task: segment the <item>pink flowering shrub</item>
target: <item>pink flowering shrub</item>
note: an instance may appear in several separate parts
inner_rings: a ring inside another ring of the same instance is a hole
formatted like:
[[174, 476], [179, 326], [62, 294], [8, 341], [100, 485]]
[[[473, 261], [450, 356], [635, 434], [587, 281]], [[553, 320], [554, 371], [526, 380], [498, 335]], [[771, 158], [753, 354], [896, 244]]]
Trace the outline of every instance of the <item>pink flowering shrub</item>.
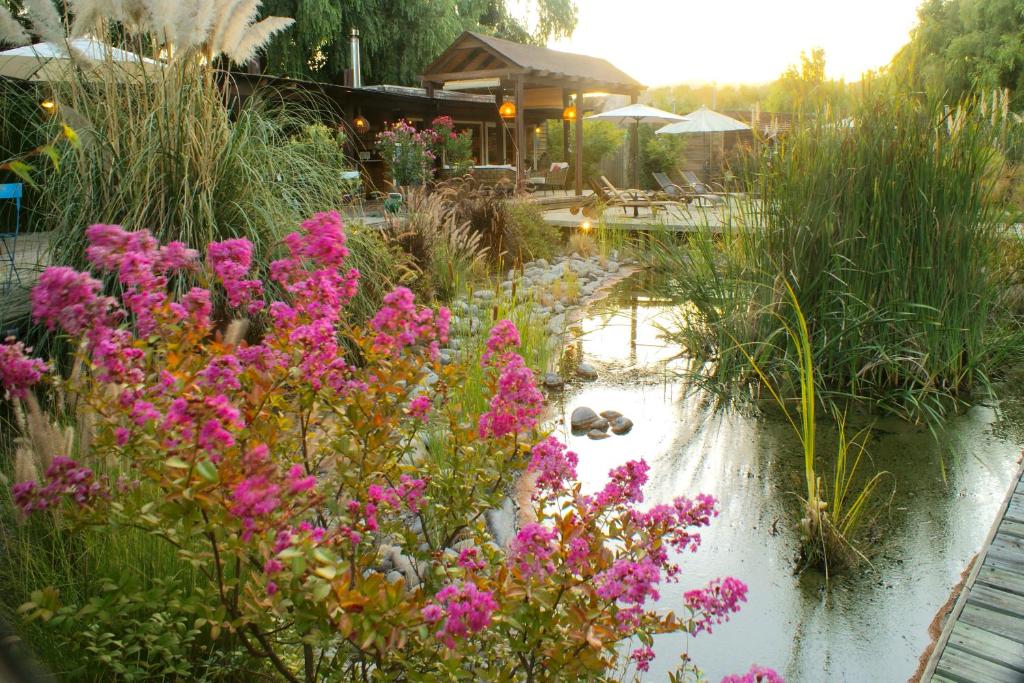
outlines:
[[430, 177], [430, 170], [437, 157], [435, 150], [435, 138], [432, 131], [419, 131], [408, 121], [400, 120], [377, 135], [376, 146], [382, 157], [388, 165], [395, 186], [419, 185]]
[[[345, 307], [355, 294], [359, 273], [346, 268], [347, 242], [337, 213], [318, 214], [283, 241], [284, 254], [269, 270], [289, 299], [268, 304], [269, 328], [258, 342], [211, 320], [211, 287], [223, 287], [230, 307], [247, 314], [259, 308], [265, 284], [250, 278], [251, 248], [243, 239], [209, 245], [203, 267], [197, 253], [179, 244], [160, 246], [148, 235], [110, 226], [90, 227], [90, 261], [122, 284], [121, 301], [104, 296], [97, 278], [65, 268], [48, 268], [31, 296], [37, 321], [78, 341], [82, 370], [62, 383], [92, 413], [95, 430], [69, 453], [55, 453], [41, 476], [14, 483], [11, 500], [21, 516], [62, 525], [139, 529], [166, 543], [202, 577], [173, 597], [194, 628], [188, 639], [236, 643], [282, 680], [297, 682], [347, 676], [378, 680], [604, 680], [624, 665], [642, 673], [651, 667], [654, 634], [708, 632], [738, 609], [748, 590], [730, 577], [687, 593], [684, 615], [653, 610], [663, 583], [682, 580], [674, 555], [697, 550], [702, 529], [717, 515], [716, 500], [704, 495], [643, 509], [648, 465], [637, 459], [611, 471], [607, 485], [594, 495], [583, 495], [575, 477], [578, 458], [556, 439], [537, 433], [543, 398], [518, 351], [519, 333], [507, 320], [494, 326], [482, 362], [491, 401], [483, 415], [466, 414], [458, 390], [468, 375], [461, 364], [441, 365], [438, 350], [447, 340], [450, 313], [417, 305], [409, 290], [392, 291], [366, 328], [348, 325]], [[536, 482], [532, 515], [505, 549], [494, 544], [484, 521], [524, 472]], [[0, 344], [0, 383], [15, 401], [27, 396], [47, 368], [16, 343]], [[194, 271], [209, 284], [176, 298], [169, 295], [168, 280], [181, 270]], [[22, 611], [44, 621], [59, 611], [57, 590], [47, 589]], [[776, 681], [761, 669], [751, 669], [752, 680]]]

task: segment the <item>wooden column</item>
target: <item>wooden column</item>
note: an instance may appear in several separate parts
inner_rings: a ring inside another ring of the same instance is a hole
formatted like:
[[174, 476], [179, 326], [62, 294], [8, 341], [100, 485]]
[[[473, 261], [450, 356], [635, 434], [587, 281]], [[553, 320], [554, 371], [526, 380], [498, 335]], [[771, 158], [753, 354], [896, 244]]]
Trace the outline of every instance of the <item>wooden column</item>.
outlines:
[[525, 184], [525, 155], [526, 141], [524, 84], [522, 79], [516, 79], [515, 85], [516, 129], [515, 142], [516, 150], [516, 186], [517, 190], [521, 189]]
[[581, 196], [583, 193], [583, 143], [584, 145], [583, 126], [584, 111], [583, 102], [583, 91], [581, 87], [576, 94], [576, 100], [575, 143], [576, 147], [575, 154], [576, 159], [575, 163], [576, 167], [576, 196]]
[[[631, 131], [631, 146], [632, 156], [631, 163], [633, 167], [632, 180], [632, 189], [640, 190], [640, 169], [639, 132], [639, 122], [634, 122]], [[630, 99], [632, 105], [638, 102], [638, 95], [632, 95]]]
[[[563, 159], [566, 163], [570, 161], [570, 143], [571, 127], [570, 122], [563, 118], [562, 122], [563, 126]], [[571, 103], [571, 99], [569, 91], [563, 89], [563, 112]]]

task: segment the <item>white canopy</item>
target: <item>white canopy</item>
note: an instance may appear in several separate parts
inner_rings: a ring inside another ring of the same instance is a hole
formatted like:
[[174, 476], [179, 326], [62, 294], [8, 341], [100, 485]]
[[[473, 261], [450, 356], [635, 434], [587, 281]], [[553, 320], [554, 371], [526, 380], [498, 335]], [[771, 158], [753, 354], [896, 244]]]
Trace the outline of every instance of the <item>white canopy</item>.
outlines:
[[71, 62], [69, 49], [95, 63], [99, 64], [111, 62], [130, 67], [146, 69], [163, 67], [160, 61], [142, 57], [137, 54], [108, 45], [91, 37], [71, 39], [67, 44], [61, 44], [46, 42], [16, 48], [0, 52], [0, 76], [25, 80], [42, 81], [66, 80]]
[[749, 130], [750, 126], [740, 121], [703, 107], [701, 109], [686, 115], [686, 121], [670, 124], [656, 131], [657, 134], [711, 133], [745, 130]]
[[682, 122], [687, 121], [686, 117], [642, 104], [637, 103], [605, 112], [591, 115], [585, 118], [590, 119], [605, 120], [621, 125], [628, 123], [656, 124]]

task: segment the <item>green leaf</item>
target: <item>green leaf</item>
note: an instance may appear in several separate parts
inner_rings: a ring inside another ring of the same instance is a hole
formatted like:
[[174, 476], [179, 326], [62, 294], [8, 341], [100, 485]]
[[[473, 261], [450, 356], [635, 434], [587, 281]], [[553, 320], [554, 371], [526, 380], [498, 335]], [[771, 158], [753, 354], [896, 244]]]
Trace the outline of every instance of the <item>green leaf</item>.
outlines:
[[50, 160], [56, 170], [60, 171], [60, 164], [58, 151], [53, 145], [44, 145], [39, 148], [39, 152], [47, 156]]
[[7, 164], [7, 169], [17, 176], [27, 184], [34, 188], [38, 187], [34, 180], [31, 178], [32, 167], [26, 163], [21, 161], [12, 161]]
[[313, 585], [312, 593], [313, 599], [319, 602], [325, 600], [331, 591], [331, 585], [324, 581], [317, 580]]
[[191, 465], [181, 458], [177, 456], [173, 456], [165, 461], [165, 465], [171, 468], [182, 469], [188, 469]]
[[66, 124], [62, 124], [62, 133], [72, 147], [77, 150], [82, 146], [78, 135], [71, 127]]
[[197, 464], [197, 470], [201, 477], [212, 483], [216, 483], [218, 480], [218, 472], [216, 467], [210, 460], [204, 460]]

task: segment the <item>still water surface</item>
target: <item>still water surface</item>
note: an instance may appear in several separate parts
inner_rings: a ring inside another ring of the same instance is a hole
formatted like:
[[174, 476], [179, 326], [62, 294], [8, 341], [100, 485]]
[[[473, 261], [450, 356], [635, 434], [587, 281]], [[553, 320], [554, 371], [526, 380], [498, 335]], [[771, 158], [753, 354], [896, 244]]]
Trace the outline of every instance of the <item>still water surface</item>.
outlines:
[[[570, 384], [556, 405], [563, 415], [562, 436], [580, 456], [579, 474], [586, 492], [602, 488], [609, 469], [641, 456], [652, 466], [645, 492], [647, 504], [670, 502], [675, 496], [706, 492], [720, 498], [721, 514], [704, 533], [700, 552], [682, 557], [683, 580], [662, 587], [660, 606], [682, 612], [682, 593], [717, 577], [736, 576], [749, 584], [749, 601], [732, 621], [696, 638], [667, 636], [656, 639], [657, 657], [646, 680], [666, 680], [666, 672], [675, 669], [684, 650], [716, 682], [729, 673], [745, 672], [751, 663], [774, 667], [790, 682], [904, 682], [916, 671], [919, 657], [930, 641], [928, 627], [987, 533], [1010, 482], [1024, 439], [1019, 401], [1005, 398], [1000, 411], [981, 405], [950, 421], [937, 440], [928, 430], [887, 422], [873, 431], [868, 450], [876, 465], [892, 473], [882, 498], [886, 506], [872, 563], [826, 581], [819, 573], [798, 571], [798, 493], [804, 489], [800, 444], [788, 424], [778, 419], [711, 412], [676, 379], [680, 351], [664, 341], [659, 328], [672, 323], [672, 306], [638, 293], [637, 282], [627, 280], [607, 299], [591, 307], [567, 356], [585, 359], [601, 372], [598, 381]], [[617, 409], [636, 423], [632, 433], [596, 442], [569, 434], [569, 415], [583, 404], [597, 411]], [[827, 455], [834, 436], [824, 423], [820, 454]]]

